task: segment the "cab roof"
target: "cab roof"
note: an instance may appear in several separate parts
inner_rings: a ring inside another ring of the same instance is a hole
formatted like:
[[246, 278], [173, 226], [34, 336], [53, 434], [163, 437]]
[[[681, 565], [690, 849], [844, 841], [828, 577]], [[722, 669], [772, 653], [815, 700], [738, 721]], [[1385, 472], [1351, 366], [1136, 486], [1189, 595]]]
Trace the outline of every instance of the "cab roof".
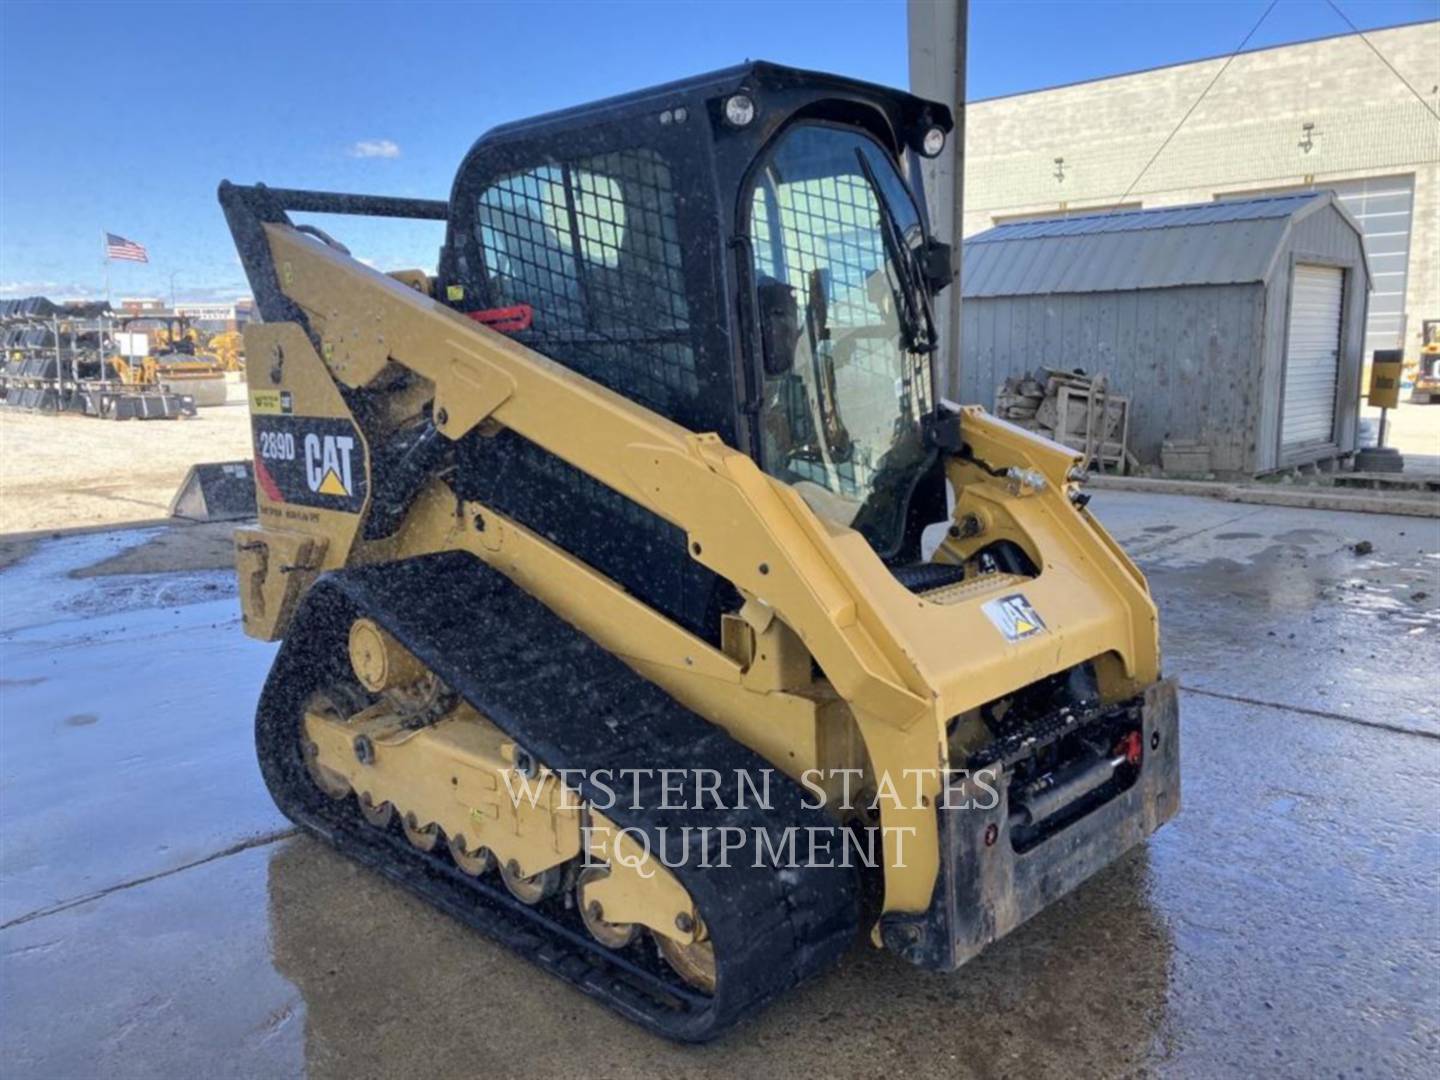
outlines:
[[811, 88], [839, 97], [861, 100], [883, 108], [897, 133], [938, 126], [948, 134], [953, 128], [953, 118], [948, 107], [893, 88], [841, 76], [780, 65], [764, 61], [751, 61], [735, 66], [499, 125], [484, 133], [471, 148], [471, 155], [481, 148], [545, 136], [554, 137], [566, 131], [598, 124], [653, 115], [663, 110], [683, 106], [692, 109], [743, 90], [753, 95], [762, 110], [767, 92]]

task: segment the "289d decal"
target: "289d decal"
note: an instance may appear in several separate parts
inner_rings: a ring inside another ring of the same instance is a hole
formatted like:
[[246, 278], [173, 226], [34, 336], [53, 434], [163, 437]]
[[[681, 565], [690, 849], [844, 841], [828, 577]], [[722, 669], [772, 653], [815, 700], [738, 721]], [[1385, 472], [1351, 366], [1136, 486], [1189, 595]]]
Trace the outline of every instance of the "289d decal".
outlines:
[[367, 487], [363, 445], [353, 424], [349, 420], [277, 415], [253, 416], [256, 481], [262, 495], [270, 501], [357, 513], [364, 507]]

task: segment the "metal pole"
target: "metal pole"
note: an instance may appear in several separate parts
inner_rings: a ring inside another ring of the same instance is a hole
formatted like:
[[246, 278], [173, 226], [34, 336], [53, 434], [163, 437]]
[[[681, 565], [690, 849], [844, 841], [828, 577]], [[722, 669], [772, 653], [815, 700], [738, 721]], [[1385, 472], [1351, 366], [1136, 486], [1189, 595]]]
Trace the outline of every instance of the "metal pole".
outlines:
[[108, 252], [107, 234], [102, 228], [102, 261], [104, 266], [105, 288], [105, 294], [107, 306], [111, 301], [110, 271], [109, 267], [110, 263]]
[[921, 164], [933, 235], [951, 246], [954, 269], [953, 282], [941, 297], [936, 313], [941, 344], [941, 396], [961, 402], [961, 265], [963, 225], [963, 171], [965, 136], [966, 68], [968, 0], [907, 0], [910, 87], [916, 95], [948, 105], [956, 123], [943, 154]]

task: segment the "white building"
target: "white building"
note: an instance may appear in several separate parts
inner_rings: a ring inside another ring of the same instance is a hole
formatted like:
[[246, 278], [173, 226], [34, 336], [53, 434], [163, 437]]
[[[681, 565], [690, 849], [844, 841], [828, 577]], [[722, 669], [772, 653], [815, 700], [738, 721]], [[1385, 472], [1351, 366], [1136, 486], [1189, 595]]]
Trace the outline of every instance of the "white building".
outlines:
[[1222, 57], [971, 103], [967, 109], [964, 233], [968, 235], [1011, 221], [1117, 206], [1152, 208], [1235, 196], [1312, 189], [1333, 189], [1362, 228], [1373, 281], [1366, 349], [1394, 348], [1403, 334], [1407, 358], [1416, 355], [1422, 319], [1440, 317], [1440, 110], [1440, 20], [1367, 32], [1369, 41], [1419, 93], [1420, 100], [1359, 35], [1351, 34], [1239, 54], [1148, 170], [1146, 164], [1226, 61]]
[[189, 317], [191, 321], [205, 329], [224, 330], [239, 329], [254, 317], [252, 300], [247, 297], [230, 302], [180, 302], [175, 305], [175, 313]]

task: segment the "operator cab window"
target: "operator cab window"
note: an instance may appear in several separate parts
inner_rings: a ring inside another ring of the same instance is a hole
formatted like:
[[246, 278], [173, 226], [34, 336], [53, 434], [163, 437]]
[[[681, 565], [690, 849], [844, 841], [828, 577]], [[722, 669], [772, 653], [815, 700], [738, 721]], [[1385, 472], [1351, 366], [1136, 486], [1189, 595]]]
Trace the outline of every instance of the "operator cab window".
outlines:
[[914, 352], [916, 310], [916, 267], [910, 251], [924, 242], [919, 216], [891, 158], [871, 138], [852, 130], [811, 122], [786, 131], [756, 171], [748, 196], [749, 235], [763, 350], [762, 466], [773, 475], [792, 484], [816, 512], [861, 531], [882, 556], [899, 545], [908, 492], [926, 459], [918, 427], [931, 402], [929, 361]]
[[525, 304], [532, 308], [532, 328], [515, 335], [536, 350], [669, 417], [697, 393], [696, 368], [670, 168], [653, 150], [637, 149], [596, 155], [560, 164], [547, 164], [498, 178], [477, 197], [475, 232], [485, 266], [492, 304], [497, 307]]

